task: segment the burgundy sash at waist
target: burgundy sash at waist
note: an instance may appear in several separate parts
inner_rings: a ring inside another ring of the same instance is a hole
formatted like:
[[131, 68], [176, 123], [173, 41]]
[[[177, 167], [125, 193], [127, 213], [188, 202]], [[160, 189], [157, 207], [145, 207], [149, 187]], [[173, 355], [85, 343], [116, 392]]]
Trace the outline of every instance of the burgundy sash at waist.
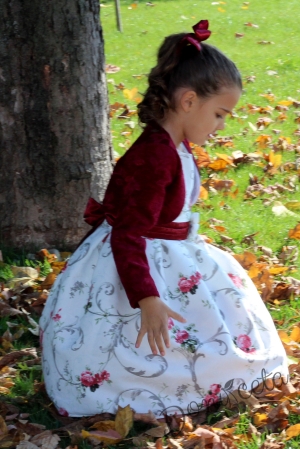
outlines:
[[[159, 225], [152, 227], [146, 234], [142, 235], [147, 238], [156, 238], [170, 240], [183, 240], [187, 238], [190, 226], [189, 222], [183, 222], [179, 223], [175, 222], [171, 222], [171, 223], [163, 225]], [[113, 223], [114, 221], [112, 217], [105, 213], [102, 203], [99, 203], [92, 198], [91, 197], [88, 201], [86, 209], [84, 213], [84, 218], [87, 223], [93, 227], [81, 242], [90, 235], [91, 235], [98, 226], [102, 224], [105, 219], [113, 228]]]

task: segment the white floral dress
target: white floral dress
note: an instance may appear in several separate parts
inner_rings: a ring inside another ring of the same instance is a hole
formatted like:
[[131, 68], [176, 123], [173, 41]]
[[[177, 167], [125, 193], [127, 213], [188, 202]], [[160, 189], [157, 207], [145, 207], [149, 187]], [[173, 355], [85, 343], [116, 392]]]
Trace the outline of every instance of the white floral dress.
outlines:
[[240, 387], [248, 390], [260, 383], [264, 377], [280, 376], [288, 373], [285, 353], [271, 318], [254, 285], [244, 270], [232, 256], [204, 242], [197, 233], [197, 216], [190, 211], [190, 200], [195, 183], [194, 163], [191, 156], [182, 144], [178, 150], [182, 162], [186, 191], [186, 199], [183, 209], [176, 222], [192, 222], [188, 239], [183, 241], [155, 239], [147, 239], [146, 251], [151, 273], [161, 297], [172, 309], [182, 314], [187, 320], [185, 325], [169, 319], [171, 346], [164, 357], [160, 355], [152, 355], [146, 337], [138, 350], [134, 347], [140, 324], [140, 310], [131, 308], [117, 272], [110, 244], [110, 227], [106, 221], [90, 235], [71, 257], [65, 271], [59, 275], [52, 289], [40, 321], [43, 352], [43, 369], [47, 392], [61, 414], [75, 417], [105, 412], [116, 412], [118, 405], [125, 406], [129, 404], [137, 412], [148, 412], [151, 408], [158, 417], [165, 410], [188, 412], [199, 410]]

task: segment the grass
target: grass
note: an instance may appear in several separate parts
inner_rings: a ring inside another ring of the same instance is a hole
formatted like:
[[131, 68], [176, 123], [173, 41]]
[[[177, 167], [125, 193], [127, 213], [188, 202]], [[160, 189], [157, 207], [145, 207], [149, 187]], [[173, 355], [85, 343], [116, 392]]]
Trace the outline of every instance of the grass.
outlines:
[[[232, 150], [240, 150], [245, 153], [253, 152], [256, 148], [255, 140], [261, 134], [270, 134], [275, 144], [279, 136], [272, 134], [271, 128], [278, 128], [283, 136], [291, 138], [292, 143], [296, 143], [298, 139], [293, 133], [297, 127], [295, 109], [291, 107], [287, 113], [287, 121], [277, 122], [278, 111], [273, 113], [274, 124], [262, 131], [242, 133], [249, 126], [248, 122], [254, 124], [260, 115], [256, 114], [245, 117], [246, 113], [238, 110], [244, 105], [274, 106], [280, 101], [290, 97], [299, 99], [300, 73], [298, 69], [300, 64], [298, 22], [300, 11], [300, 0], [275, 0], [271, 1], [251, 0], [248, 6], [237, 0], [228, 0], [217, 5], [207, 0], [153, 0], [154, 6], [147, 6], [147, 1], [120, 0], [124, 33], [117, 32], [114, 4], [114, 0], [102, 0], [101, 21], [104, 31], [106, 63], [118, 66], [122, 70], [113, 74], [107, 74], [110, 103], [126, 103], [132, 111], [136, 109], [136, 99], [125, 98], [121, 83], [131, 92], [135, 87], [141, 94], [146, 88], [146, 75], [155, 63], [155, 57], [158, 46], [166, 35], [183, 31], [191, 32], [191, 26], [199, 20], [206, 17], [210, 22], [210, 29], [214, 32], [208, 42], [218, 47], [236, 62], [244, 79], [248, 76], [256, 76], [255, 83], [245, 83], [243, 95], [236, 109], [240, 119], [229, 119], [225, 131], [220, 134], [233, 136], [234, 149], [206, 147], [211, 156], [216, 152], [230, 154]], [[275, 217], [270, 206], [265, 206], [261, 198], [245, 200], [244, 192], [249, 184], [249, 173], [264, 179], [265, 184], [286, 183], [291, 174], [299, 177], [299, 173], [279, 172], [269, 178], [259, 165], [245, 164], [216, 174], [222, 179], [233, 179], [239, 191], [235, 198], [216, 195], [203, 202], [200, 210], [202, 231], [220, 243], [220, 235], [207, 226], [208, 220], [213, 217], [224, 221], [227, 235], [236, 241], [231, 246], [234, 252], [239, 253], [247, 249], [256, 250], [241, 242], [245, 235], [256, 233], [256, 244], [270, 247], [276, 255], [284, 245], [294, 245], [300, 249], [299, 240], [288, 239], [288, 231], [300, 221], [300, 209], [297, 217]], [[40, 367], [28, 367], [25, 362], [17, 365], [19, 371], [8, 399], [25, 411], [30, 410], [30, 421], [44, 424], [48, 428], [58, 428], [62, 424], [53, 417], [47, 408], [50, 402], [43, 394], [35, 392], [41, 379]], [[126, 120], [116, 118], [122, 112], [122, 107], [111, 120], [114, 150], [121, 155], [140, 134], [135, 114]], [[299, 320], [300, 298], [295, 298], [288, 303], [271, 308], [272, 315], [281, 328], [288, 329]], [[28, 330], [28, 323], [22, 318], [16, 317], [12, 320], [25, 330], [23, 336], [12, 343], [15, 349], [38, 345], [37, 340]], [[19, 254], [7, 249], [4, 253], [7, 263], [32, 266], [25, 253]], [[264, 434], [261, 438], [254, 436], [251, 441], [238, 443], [238, 449], [255, 449], [260, 447], [265, 438]], [[236, 432], [246, 433], [251, 420], [246, 413], [242, 413]], [[295, 193], [286, 193], [279, 198], [282, 203], [299, 198], [297, 190]], [[299, 448], [299, 436], [286, 442], [285, 449]], [[297, 155], [290, 152], [282, 152], [283, 161], [295, 160]], [[0, 264], [0, 281], [5, 281], [11, 276], [7, 268], [1, 270]], [[8, 318], [0, 318], [0, 335], [6, 331]], [[271, 92], [275, 95], [276, 101], [272, 103], [260, 95]], [[218, 414], [209, 417], [208, 421], [210, 425], [223, 417]], [[299, 416], [291, 414], [289, 418], [291, 424], [299, 423]], [[78, 445], [81, 449], [90, 449], [90, 445], [86, 441]], [[296, 263], [298, 270], [291, 275], [300, 278], [299, 259]], [[209, 172], [202, 170], [201, 174], [203, 181], [209, 176]], [[248, 22], [259, 25], [259, 28], [244, 26]], [[236, 32], [245, 34], [240, 40], [234, 36]], [[40, 266], [41, 271], [45, 276], [48, 266]], [[276, 71], [277, 75], [267, 75], [268, 70]], [[274, 43], [262, 45], [258, 41], [269, 41]], [[68, 443], [64, 440], [60, 447], [65, 447]], [[141, 97], [138, 92], [134, 97]], [[268, 147], [264, 152], [269, 153]]]
[[[223, 147], [218, 149], [206, 148], [213, 157], [215, 152], [229, 154], [234, 150], [240, 150], [245, 153], [253, 152], [257, 147], [255, 141], [260, 134], [270, 134], [274, 144], [279, 138], [271, 132], [272, 128], [280, 129], [280, 135], [291, 138], [293, 144], [299, 140], [293, 133], [298, 127], [294, 122], [297, 110], [291, 107], [287, 113], [287, 120], [283, 122], [276, 122], [279, 112], [275, 111], [271, 117], [274, 121], [269, 128], [259, 132], [248, 131], [245, 136], [242, 131], [249, 127], [248, 122], [255, 124], [260, 115], [256, 114], [248, 115], [238, 109], [245, 105], [252, 104], [264, 107], [270, 105], [274, 107], [278, 102], [290, 98], [299, 98], [300, 74], [299, 70], [300, 56], [296, 49], [299, 41], [297, 18], [300, 10], [299, 1], [293, 0], [287, 4], [282, 0], [276, 0], [271, 2], [251, 1], [247, 7], [242, 1], [232, 0], [216, 5], [207, 0], [177, 1], [156, 1], [153, 7], [148, 6], [145, 0], [134, 3], [126, 0], [121, 1], [121, 10], [124, 33], [117, 32], [114, 5], [111, 0], [103, 0], [101, 10], [101, 20], [104, 31], [106, 62], [117, 66], [122, 70], [114, 74], [107, 74], [110, 103], [126, 103], [132, 111], [136, 109], [136, 102], [124, 97], [124, 91], [116, 87], [121, 83], [130, 91], [136, 87], [140, 93], [145, 91], [147, 83], [146, 75], [155, 63], [156, 51], [164, 37], [169, 34], [184, 31], [190, 31], [191, 26], [201, 18], [209, 18], [212, 33], [209, 43], [218, 47], [236, 62], [244, 80], [247, 76], [256, 75], [255, 83], [245, 83], [243, 95], [236, 109], [240, 119], [229, 119], [226, 129], [220, 134], [233, 136], [234, 148], [227, 150]], [[263, 168], [253, 164], [242, 164], [224, 173], [216, 173], [222, 179], [233, 179], [238, 192], [236, 199], [225, 197], [226, 208], [220, 207], [220, 195], [212, 196], [205, 202], [205, 208], [201, 208], [202, 232], [221, 243], [219, 236], [214, 230], [204, 227], [210, 217], [224, 220], [228, 235], [238, 243], [232, 248], [235, 252], [243, 252], [246, 246], [239, 243], [245, 235], [258, 232], [256, 238], [257, 244], [269, 247], [277, 254], [284, 245], [295, 245], [300, 248], [299, 241], [288, 239], [288, 230], [292, 229], [300, 220], [300, 213], [295, 217], [274, 217], [271, 206], [265, 206], [263, 200], [266, 196], [245, 201], [244, 192], [249, 183], [249, 172], [260, 179], [264, 178], [264, 184], [287, 183], [290, 173], [279, 172], [270, 178], [264, 173]], [[121, 109], [111, 120], [114, 150], [121, 155], [138, 136], [141, 131], [137, 124], [133, 130], [125, 122], [137, 121], [135, 115], [125, 120], [118, 119]], [[283, 203], [297, 199], [297, 192], [283, 194], [280, 199]], [[288, 152], [282, 152], [282, 162], [296, 159], [296, 154]], [[271, 92], [275, 95], [276, 101], [272, 103], [260, 95]], [[293, 273], [294, 277], [300, 278], [299, 261], [297, 261], [298, 271]], [[278, 11], [284, 11], [285, 21], [279, 19]], [[201, 173], [203, 181], [207, 178], [208, 173], [203, 169]], [[257, 24], [259, 28], [244, 26], [249, 22]], [[245, 34], [240, 40], [234, 36], [236, 32]], [[267, 75], [268, 70], [276, 71], [277, 75]], [[258, 44], [259, 41], [273, 42], [270, 44]], [[267, 154], [270, 149], [263, 149]]]

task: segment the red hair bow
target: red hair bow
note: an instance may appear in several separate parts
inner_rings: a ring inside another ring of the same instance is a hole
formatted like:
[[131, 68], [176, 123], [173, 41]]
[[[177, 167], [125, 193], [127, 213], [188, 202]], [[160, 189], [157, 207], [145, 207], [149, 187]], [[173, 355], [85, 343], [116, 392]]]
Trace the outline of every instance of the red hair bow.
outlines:
[[210, 37], [211, 33], [211, 32], [208, 28], [209, 24], [208, 20], [202, 20], [193, 26], [194, 33], [190, 33], [183, 37], [182, 42], [186, 41], [197, 48], [199, 52], [201, 48], [200, 42], [206, 40]]

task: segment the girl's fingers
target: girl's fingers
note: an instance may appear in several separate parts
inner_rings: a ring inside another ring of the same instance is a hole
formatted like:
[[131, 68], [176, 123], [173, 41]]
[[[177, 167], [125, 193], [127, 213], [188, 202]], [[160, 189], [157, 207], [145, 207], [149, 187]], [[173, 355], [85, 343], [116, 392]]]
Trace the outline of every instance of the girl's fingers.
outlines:
[[161, 355], [164, 356], [165, 354], [164, 344], [161, 336], [161, 332], [157, 332], [159, 333], [154, 334], [155, 342]]
[[156, 343], [152, 332], [150, 331], [148, 331], [148, 341], [150, 348], [152, 352], [152, 354], [157, 355], [158, 351], [157, 350], [156, 344], [154, 343]]
[[137, 348], [139, 348], [144, 336], [145, 336], [146, 332], [147, 331], [145, 331], [141, 328], [138, 334], [135, 346]]
[[159, 352], [163, 357], [165, 354], [165, 348], [170, 348], [170, 340], [168, 328], [168, 317], [171, 317], [177, 321], [183, 323], [187, 322], [185, 318], [165, 305], [160, 306], [160, 314], [156, 313], [152, 315], [148, 310], [147, 304], [145, 301], [142, 311], [145, 315], [143, 315], [142, 320], [142, 325], [137, 337], [135, 347], [139, 348], [146, 333], [148, 341], [152, 354], [157, 355]]
[[171, 308], [170, 310], [169, 317], [173, 318], [177, 321], [184, 323], [186, 322], [186, 319], [176, 312], [174, 312]]
[[167, 327], [164, 327], [162, 331], [162, 334], [165, 346], [168, 348], [170, 347], [169, 331], [168, 331]]

